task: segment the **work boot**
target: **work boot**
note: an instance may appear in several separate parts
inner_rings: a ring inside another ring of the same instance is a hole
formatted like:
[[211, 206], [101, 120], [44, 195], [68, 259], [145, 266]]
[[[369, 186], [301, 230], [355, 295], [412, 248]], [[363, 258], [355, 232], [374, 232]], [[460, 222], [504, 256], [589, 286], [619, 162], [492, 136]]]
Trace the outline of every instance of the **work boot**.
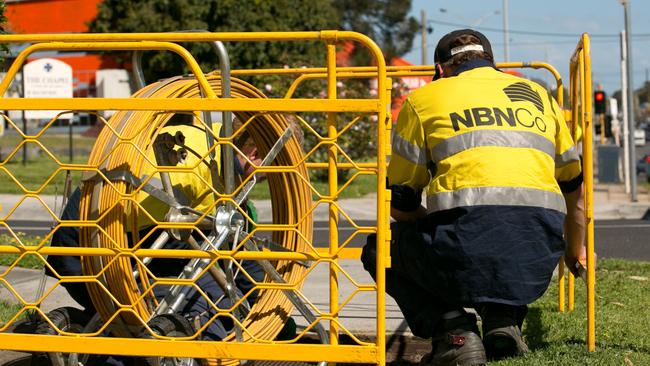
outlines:
[[521, 356], [530, 351], [522, 337], [521, 331], [519, 327], [515, 325], [510, 326], [494, 328], [484, 333], [483, 342], [487, 356], [491, 359], [498, 360], [511, 357]]
[[523, 306], [518, 307], [505, 305], [491, 304], [482, 308], [481, 312], [483, 335], [483, 342], [487, 356], [490, 360], [496, 360], [523, 355], [529, 351], [528, 347], [522, 337], [521, 326], [527, 312], [527, 308]]
[[433, 366], [458, 366], [485, 365], [487, 361], [483, 344], [479, 335], [475, 316], [471, 314], [463, 314], [462, 316], [449, 320], [443, 320], [443, 331], [432, 338], [432, 351], [421, 358], [420, 365]]

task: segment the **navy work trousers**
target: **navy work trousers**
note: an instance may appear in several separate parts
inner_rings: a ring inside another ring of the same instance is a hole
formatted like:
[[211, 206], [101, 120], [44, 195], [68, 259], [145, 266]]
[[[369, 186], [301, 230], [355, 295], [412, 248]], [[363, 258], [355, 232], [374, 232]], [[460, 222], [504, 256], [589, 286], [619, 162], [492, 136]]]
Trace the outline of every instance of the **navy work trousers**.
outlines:
[[[391, 268], [386, 269], [386, 291], [398, 304], [413, 334], [422, 338], [431, 338], [443, 330], [442, 318], [445, 313], [469, 307], [474, 308], [481, 315], [488, 312], [506, 315], [513, 319], [512, 324], [502, 324], [498, 326], [515, 325], [521, 326], [527, 311], [527, 305], [513, 305], [488, 302], [472, 303], [460, 302], [447, 295], [455, 289], [448, 289], [448, 273], [441, 269], [442, 265], [432, 249], [433, 239], [426, 229], [429, 225], [426, 219], [418, 222], [395, 222], [391, 224], [392, 239], [390, 244]], [[363, 249], [361, 258], [364, 268], [376, 280], [376, 235], [372, 234], [367, 237], [367, 242]]]

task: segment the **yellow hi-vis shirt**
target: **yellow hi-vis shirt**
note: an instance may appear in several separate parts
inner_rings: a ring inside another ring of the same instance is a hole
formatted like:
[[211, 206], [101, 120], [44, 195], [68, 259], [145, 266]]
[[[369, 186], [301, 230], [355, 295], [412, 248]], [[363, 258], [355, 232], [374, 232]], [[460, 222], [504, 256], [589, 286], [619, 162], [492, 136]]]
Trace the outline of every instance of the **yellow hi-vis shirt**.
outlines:
[[[210, 211], [214, 204], [214, 195], [211, 187], [212, 181], [209, 165], [211, 159], [208, 153], [206, 138], [206, 133], [203, 126], [193, 125], [171, 125], [161, 129], [160, 134], [168, 133], [174, 136], [178, 130], [185, 136], [185, 145], [203, 158], [198, 157], [189, 150], [186, 160], [176, 165], [176, 167], [192, 168], [185, 172], [175, 172], [169, 173], [174, 191], [175, 198], [181, 203], [202, 212]], [[137, 201], [141, 208], [138, 217], [138, 230], [155, 225], [149, 215], [159, 222], [163, 222], [170, 208], [168, 205], [140, 190], [137, 196]], [[159, 174], [154, 166], [145, 161], [141, 171], [140, 178], [144, 181], [147, 177], [152, 176], [148, 183], [162, 190], [162, 184]], [[156, 162], [154, 150], [150, 148], [147, 152], [147, 159], [152, 162]], [[220, 150], [218, 146], [215, 150], [215, 159], [220, 171]], [[218, 136], [221, 125], [215, 123], [213, 128], [216, 136]], [[132, 220], [127, 220], [129, 231]], [[143, 208], [148, 214], [142, 213]], [[179, 149], [178, 145], [175, 150]]]
[[388, 170], [388, 183], [392, 186], [408, 186], [416, 192], [426, 188], [428, 213], [460, 207], [491, 205], [540, 207], [566, 213], [566, 205], [558, 182], [568, 182], [578, 178], [581, 172], [579, 156], [564, 119], [563, 112], [549, 93], [536, 83], [501, 72], [491, 67], [479, 67], [462, 72], [456, 76], [437, 80], [413, 92], [405, 102], [393, 131], [392, 154]]

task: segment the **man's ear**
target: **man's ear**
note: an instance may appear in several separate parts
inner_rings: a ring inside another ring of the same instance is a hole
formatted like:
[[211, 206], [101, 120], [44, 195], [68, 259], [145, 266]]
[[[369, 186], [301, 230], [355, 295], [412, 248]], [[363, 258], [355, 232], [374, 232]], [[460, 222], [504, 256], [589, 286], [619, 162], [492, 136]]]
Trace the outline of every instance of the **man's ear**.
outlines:
[[434, 81], [443, 77], [444, 73], [442, 66], [439, 64], [435, 64], [435, 73], [433, 79]]

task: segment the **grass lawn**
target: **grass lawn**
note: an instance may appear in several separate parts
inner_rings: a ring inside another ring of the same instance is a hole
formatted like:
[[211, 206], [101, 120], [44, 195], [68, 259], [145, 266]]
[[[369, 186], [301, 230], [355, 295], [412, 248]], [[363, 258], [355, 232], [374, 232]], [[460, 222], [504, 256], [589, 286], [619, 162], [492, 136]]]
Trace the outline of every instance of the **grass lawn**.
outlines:
[[[6, 161], [8, 156], [22, 140], [19, 136], [8, 134], [0, 138], [0, 193], [15, 194], [24, 193], [11, 176], [13, 176], [29, 190], [38, 190], [43, 184], [58, 168], [56, 162], [43, 152], [41, 148], [36, 148], [41, 152], [37, 156], [31, 155], [26, 165], [22, 165], [22, 152], [18, 151], [12, 158]], [[375, 191], [376, 177], [368, 175], [358, 175], [348, 187], [341, 192], [340, 198], [349, 198], [360, 197]], [[67, 135], [46, 135], [38, 140], [63, 163], [68, 164], [68, 144]], [[78, 136], [75, 136], [74, 143], [75, 150], [85, 151], [86, 153], [75, 155], [74, 164], [86, 164], [88, 158], [87, 154], [92, 149], [95, 139]], [[40, 194], [62, 194], [65, 180], [65, 171], [60, 171]], [[267, 182], [261, 182], [256, 185], [250, 195], [251, 199], [270, 199], [270, 194]], [[328, 191], [327, 182], [323, 182], [312, 179], [311, 183], [321, 195], [326, 195]], [[79, 184], [82, 172], [72, 172], [73, 184]], [[339, 188], [350, 178], [344, 180], [340, 179]], [[29, 144], [33, 150], [35, 144]], [[314, 194], [314, 200], [318, 195]]]
[[[51, 195], [56, 193], [61, 195], [64, 188], [66, 172], [62, 170], [55, 173], [59, 167], [57, 163], [48, 156], [41, 156], [28, 160], [26, 165], [23, 165], [21, 158], [14, 156], [14, 158], [5, 164], [0, 166], [0, 193], [15, 194], [21, 194], [24, 192], [11, 176], [21, 183], [27, 190], [38, 190], [46, 181], [51, 175], [55, 174], [50, 182], [41, 192], [41, 194]], [[78, 171], [72, 171], [72, 178], [74, 183], [80, 182], [82, 172]], [[87, 163], [87, 157], [79, 157], [74, 160], [74, 164], [83, 164]], [[68, 163], [67, 158], [61, 163]]]
[[531, 349], [530, 353], [523, 358], [491, 363], [491, 365], [624, 365], [650, 365], [650, 263], [607, 259], [599, 260], [597, 272], [596, 297], [596, 350], [593, 354], [586, 351], [586, 288], [581, 279], [576, 282], [576, 307], [574, 313], [558, 313], [557, 308], [557, 287], [555, 282], [544, 296], [531, 306], [524, 328], [524, 334]]
[[[8, 172], [12, 175], [28, 190], [38, 190], [43, 184], [58, 168], [56, 162], [47, 156], [42, 156], [28, 160], [27, 165], [22, 165], [21, 156], [15, 156], [8, 162], [0, 166], [0, 193], [15, 194], [22, 194], [23, 192], [19, 185], [12, 179]], [[358, 175], [341, 193], [340, 198], [351, 198], [360, 197], [376, 191], [376, 175]], [[50, 183], [43, 190], [41, 194], [51, 195], [55, 193], [59, 195], [63, 193], [66, 172], [62, 170], [55, 175]], [[250, 194], [251, 199], [270, 199], [270, 193], [267, 181], [263, 181], [255, 185]], [[322, 195], [326, 195], [328, 191], [327, 182], [311, 180], [314, 189]], [[73, 185], [78, 185], [81, 179], [81, 171], [72, 171]], [[75, 157], [74, 164], [87, 164], [86, 156]], [[347, 179], [339, 182], [339, 187], [346, 183]], [[67, 163], [67, 159], [63, 159], [62, 163]], [[312, 198], [317, 199], [315, 192]]]
[[9, 320], [17, 313], [21, 310], [21, 306], [17, 304], [10, 304], [2, 300], [0, 300], [0, 327], [2, 326]]
[[[21, 259], [17, 266], [27, 268], [36, 269], [40, 269], [43, 267], [43, 263], [36, 255], [27, 255]], [[44, 239], [39, 236], [27, 236], [22, 233], [17, 233], [18, 236], [23, 245], [28, 246], [36, 246]], [[0, 265], [10, 266], [19, 256], [15, 254], [0, 254]], [[5, 234], [0, 234], [0, 245], [6, 245], [17, 246], [19, 243], [12, 236]]]

